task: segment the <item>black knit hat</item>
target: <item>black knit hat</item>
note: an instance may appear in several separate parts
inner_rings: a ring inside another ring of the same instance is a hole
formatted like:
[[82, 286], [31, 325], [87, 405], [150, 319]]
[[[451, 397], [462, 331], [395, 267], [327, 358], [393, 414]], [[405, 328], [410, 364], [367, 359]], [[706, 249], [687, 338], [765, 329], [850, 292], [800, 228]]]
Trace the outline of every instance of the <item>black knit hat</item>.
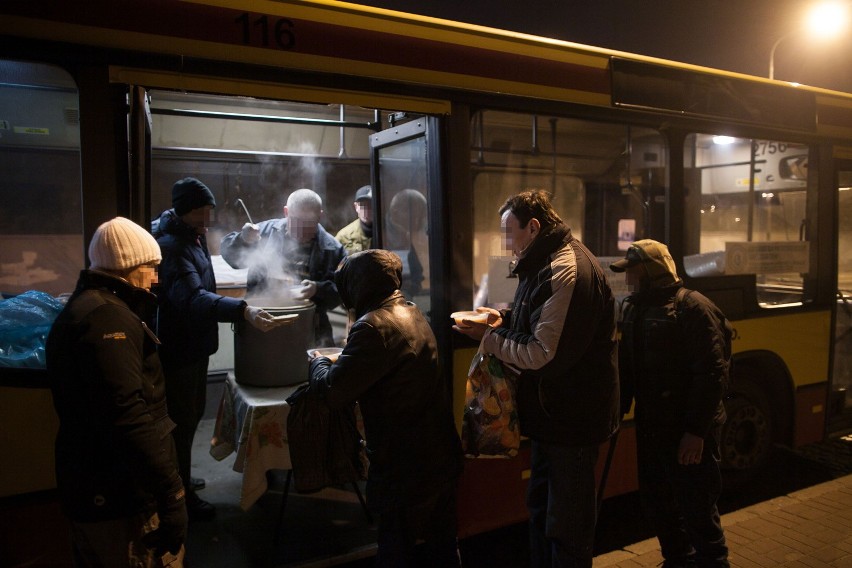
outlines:
[[182, 216], [195, 209], [208, 205], [216, 206], [215, 199], [211, 191], [206, 185], [196, 178], [188, 177], [177, 181], [172, 188], [172, 204], [176, 214]]

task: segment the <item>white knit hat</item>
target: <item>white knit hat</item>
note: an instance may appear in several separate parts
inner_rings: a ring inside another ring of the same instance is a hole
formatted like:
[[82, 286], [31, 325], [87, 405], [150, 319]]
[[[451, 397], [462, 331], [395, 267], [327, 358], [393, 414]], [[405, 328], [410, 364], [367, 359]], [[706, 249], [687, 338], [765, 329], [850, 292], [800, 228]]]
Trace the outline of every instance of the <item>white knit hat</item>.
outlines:
[[161, 261], [162, 257], [159, 246], [153, 236], [142, 227], [130, 220], [122, 217], [117, 217], [100, 225], [94, 234], [88, 249], [88, 254], [91, 261], [91, 268], [124, 271], [145, 264]]

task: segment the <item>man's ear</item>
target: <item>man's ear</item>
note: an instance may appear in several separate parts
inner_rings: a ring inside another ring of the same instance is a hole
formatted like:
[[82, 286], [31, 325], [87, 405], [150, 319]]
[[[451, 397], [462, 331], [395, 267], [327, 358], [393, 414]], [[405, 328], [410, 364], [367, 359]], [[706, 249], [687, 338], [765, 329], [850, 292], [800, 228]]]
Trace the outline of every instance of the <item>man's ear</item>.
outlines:
[[288, 217], [288, 207], [285, 205], [283, 208], [283, 214], [285, 218]]
[[540, 232], [541, 226], [540, 222], [536, 218], [532, 218], [528, 223], [528, 227], [533, 237], [537, 235]]

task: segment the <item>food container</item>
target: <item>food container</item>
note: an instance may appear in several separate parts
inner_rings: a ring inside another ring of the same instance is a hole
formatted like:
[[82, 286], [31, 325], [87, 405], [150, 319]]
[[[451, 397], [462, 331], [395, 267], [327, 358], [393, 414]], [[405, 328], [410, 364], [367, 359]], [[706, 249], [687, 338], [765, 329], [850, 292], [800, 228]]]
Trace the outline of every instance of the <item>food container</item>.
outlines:
[[317, 347], [308, 349], [307, 348], [307, 353], [309, 361], [314, 357], [314, 353], [318, 352], [320, 356], [329, 358], [334, 363], [338, 358], [343, 349], [338, 347]]
[[234, 369], [235, 379], [238, 383], [251, 386], [274, 387], [286, 386], [306, 382], [308, 378], [308, 361], [304, 355], [308, 346], [314, 343], [314, 323], [315, 307], [312, 301], [289, 306], [260, 307], [274, 316], [298, 315], [297, 321], [277, 327], [265, 332], [258, 330], [246, 321], [242, 320], [234, 324]]
[[463, 326], [468, 325], [463, 322], [463, 320], [468, 320], [479, 323], [486, 324], [488, 319], [488, 312], [466, 311], [459, 311], [451, 314], [451, 318], [455, 321], [456, 325]]

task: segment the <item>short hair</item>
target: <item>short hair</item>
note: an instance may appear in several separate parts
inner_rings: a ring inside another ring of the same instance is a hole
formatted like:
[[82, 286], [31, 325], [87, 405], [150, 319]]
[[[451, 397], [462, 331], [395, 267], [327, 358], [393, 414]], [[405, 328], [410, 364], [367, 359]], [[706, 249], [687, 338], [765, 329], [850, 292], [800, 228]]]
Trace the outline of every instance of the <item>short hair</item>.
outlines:
[[551, 204], [549, 193], [543, 190], [535, 189], [524, 191], [506, 200], [499, 210], [501, 216], [507, 211], [511, 211], [519, 221], [522, 228], [526, 227], [531, 219], [536, 218], [543, 227], [548, 228], [562, 223], [562, 220]]
[[315, 209], [318, 211], [322, 210], [322, 199], [317, 193], [310, 189], [304, 188], [293, 191], [288, 197], [286, 203], [287, 209], [298, 208], [308, 208]]

